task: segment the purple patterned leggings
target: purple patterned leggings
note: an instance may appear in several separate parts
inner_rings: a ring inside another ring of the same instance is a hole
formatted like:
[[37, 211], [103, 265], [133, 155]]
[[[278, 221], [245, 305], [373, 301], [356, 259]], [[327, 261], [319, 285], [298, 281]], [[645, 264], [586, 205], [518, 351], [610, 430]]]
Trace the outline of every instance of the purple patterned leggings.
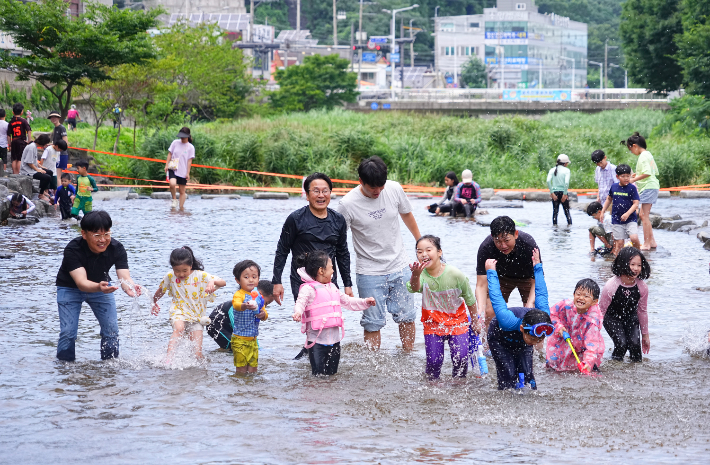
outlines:
[[466, 377], [468, 366], [469, 333], [467, 332], [460, 335], [442, 336], [431, 334], [425, 335], [425, 345], [427, 358], [426, 373], [430, 379], [438, 379], [440, 375], [444, 359], [444, 343], [448, 340], [453, 366], [452, 377]]

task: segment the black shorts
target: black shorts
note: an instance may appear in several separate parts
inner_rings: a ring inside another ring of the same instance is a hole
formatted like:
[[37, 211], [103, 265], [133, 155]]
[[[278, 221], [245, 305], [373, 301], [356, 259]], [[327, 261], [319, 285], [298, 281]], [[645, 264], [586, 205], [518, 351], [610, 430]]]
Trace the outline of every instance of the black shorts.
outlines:
[[181, 185], [186, 185], [187, 183], [187, 179], [176, 175], [175, 174], [174, 170], [170, 170], [168, 171], [169, 175], [169, 179], [174, 179], [176, 180], [176, 184]]
[[21, 161], [24, 149], [28, 145], [27, 142], [21, 139], [13, 139], [10, 144], [11, 154], [11, 161]]
[[7, 147], [0, 147], [0, 159], [1, 159], [3, 163], [7, 163], [7, 157], [8, 151]]
[[75, 129], [76, 129], [76, 118], [67, 118], [66, 121], [69, 126]]

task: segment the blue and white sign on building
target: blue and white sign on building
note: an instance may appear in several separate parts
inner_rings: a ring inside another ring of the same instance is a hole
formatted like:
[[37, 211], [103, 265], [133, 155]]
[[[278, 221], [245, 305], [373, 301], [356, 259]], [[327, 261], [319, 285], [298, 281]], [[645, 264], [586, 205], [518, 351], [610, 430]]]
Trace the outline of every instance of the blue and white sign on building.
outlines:
[[376, 102], [372, 102], [370, 106], [371, 110], [377, 110], [379, 107], [378, 103]]
[[379, 44], [384, 44], [388, 43], [388, 37], [378, 36], [371, 36], [370, 38], [370, 42], [376, 43]]
[[572, 95], [571, 90], [548, 90], [542, 89], [538, 90], [524, 89], [518, 89], [514, 90], [503, 90], [503, 101], [571, 101], [571, 97]]
[[485, 39], [528, 39], [527, 32], [523, 31], [518, 32], [485, 32]]
[[377, 57], [377, 53], [368, 52], [364, 52], [362, 55], [362, 61], [365, 62], [372, 62], [372, 63], [376, 62]]
[[[505, 57], [504, 61], [505, 65], [528, 65], [528, 57]], [[499, 61], [497, 57], [486, 57], [486, 64], [498, 64]]]
[[391, 61], [394, 63], [398, 63], [400, 60], [400, 54], [398, 53], [391, 53], [390, 56]]

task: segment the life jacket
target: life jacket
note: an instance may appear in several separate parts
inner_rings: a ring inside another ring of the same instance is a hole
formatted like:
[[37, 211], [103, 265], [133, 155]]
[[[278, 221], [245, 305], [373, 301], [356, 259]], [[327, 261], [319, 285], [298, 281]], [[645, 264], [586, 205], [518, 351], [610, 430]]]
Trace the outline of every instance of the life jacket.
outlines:
[[[316, 339], [323, 329], [335, 327], [340, 327], [344, 338], [343, 318], [340, 303], [340, 291], [334, 283], [324, 284], [316, 281], [310, 280], [300, 286], [299, 291], [300, 293], [304, 286], [311, 286], [315, 291], [315, 297], [311, 303], [306, 307], [302, 316], [302, 323], [301, 332], [306, 334], [308, 322], [313, 330], [319, 330]], [[305, 348], [310, 348], [315, 344], [315, 340], [309, 346], [307, 341], [304, 345]]]

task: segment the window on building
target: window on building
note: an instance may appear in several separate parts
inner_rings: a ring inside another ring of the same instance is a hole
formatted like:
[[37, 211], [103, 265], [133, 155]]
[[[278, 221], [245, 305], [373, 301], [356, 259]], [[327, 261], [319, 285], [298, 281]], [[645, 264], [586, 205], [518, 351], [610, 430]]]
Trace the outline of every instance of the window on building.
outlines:
[[440, 26], [440, 30], [443, 31], [454, 31], [454, 23], [450, 22], [452, 23], [441, 23]]
[[469, 25], [470, 28], [474, 28], [476, 29], [480, 28], [480, 23], [476, 22], [471, 22]]
[[526, 3], [516, 3], [516, 10], [523, 11], [521, 10], [526, 10]]
[[446, 56], [454, 56], [455, 54], [455, 47], [442, 47], [442, 53]]
[[475, 55], [476, 53], [476, 49], [475, 47], [465, 46], [463, 47], [461, 47], [462, 55], [468, 56]]

